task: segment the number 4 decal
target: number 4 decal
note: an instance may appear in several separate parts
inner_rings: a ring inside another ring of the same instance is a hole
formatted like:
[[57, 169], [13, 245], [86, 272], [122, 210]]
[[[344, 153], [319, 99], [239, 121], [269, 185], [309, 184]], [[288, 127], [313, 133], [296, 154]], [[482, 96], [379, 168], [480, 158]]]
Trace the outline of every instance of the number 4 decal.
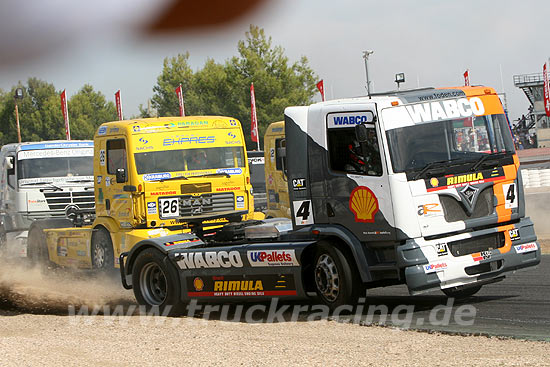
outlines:
[[296, 225], [305, 225], [314, 224], [313, 211], [310, 200], [306, 200], [302, 201], [293, 201], [294, 216], [294, 220]]
[[503, 190], [505, 197], [505, 208], [508, 209], [516, 208], [518, 205], [517, 193], [516, 189], [516, 185], [517, 184], [514, 183], [510, 184], [503, 184]]

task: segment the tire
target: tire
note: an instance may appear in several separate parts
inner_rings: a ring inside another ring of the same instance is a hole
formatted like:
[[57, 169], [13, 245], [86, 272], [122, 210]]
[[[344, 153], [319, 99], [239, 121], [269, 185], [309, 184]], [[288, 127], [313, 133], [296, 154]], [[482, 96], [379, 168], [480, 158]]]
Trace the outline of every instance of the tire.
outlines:
[[114, 254], [112, 242], [110, 234], [105, 228], [99, 228], [94, 230], [91, 241], [91, 254], [92, 266], [95, 270], [108, 272], [114, 269]]
[[181, 313], [183, 306], [181, 299], [181, 286], [178, 273], [174, 265], [170, 263], [167, 257], [156, 249], [148, 248], [139, 253], [136, 258], [132, 269], [132, 281], [134, 293], [136, 299], [140, 305], [145, 306], [147, 311], [157, 306], [161, 315], [168, 316], [176, 316]]
[[461, 299], [466, 298], [472, 296], [478, 292], [482, 287], [481, 285], [477, 285], [479, 286], [474, 286], [468, 287], [462, 286], [454, 287], [443, 289], [442, 290], [445, 295], [450, 298]]
[[354, 266], [350, 264], [342, 251], [328, 242], [322, 241], [317, 246], [312, 269], [315, 290], [322, 302], [328, 306], [332, 310], [340, 306], [347, 305], [356, 305], [359, 297], [365, 294], [365, 288], [357, 273]]
[[67, 219], [47, 219], [45, 220], [39, 220], [32, 222], [28, 232], [27, 245], [27, 255], [28, 259], [32, 265], [40, 266], [46, 268], [54, 264], [49, 260], [49, 255], [45, 231], [45, 229], [64, 228], [70, 228], [74, 226], [71, 221]]

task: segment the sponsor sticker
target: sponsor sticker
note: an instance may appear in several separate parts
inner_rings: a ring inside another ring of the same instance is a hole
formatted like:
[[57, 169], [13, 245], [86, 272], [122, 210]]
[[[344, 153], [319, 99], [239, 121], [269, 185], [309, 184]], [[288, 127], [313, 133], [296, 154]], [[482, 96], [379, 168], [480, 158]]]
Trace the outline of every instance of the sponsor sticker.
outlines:
[[521, 236], [520, 238], [519, 229], [517, 228], [515, 228], [508, 231], [511, 240], [514, 241], [520, 240]]
[[175, 258], [180, 269], [184, 270], [189, 269], [212, 268], [239, 268], [243, 267], [243, 262], [240, 253], [237, 251], [206, 251], [204, 252], [183, 252], [175, 254]]
[[103, 149], [101, 149], [99, 153], [99, 158], [100, 164], [101, 166], [105, 166], [105, 157], [106, 159], [105, 150]]
[[483, 251], [479, 253], [475, 254], [472, 254], [472, 256], [473, 260], [477, 262], [478, 261], [488, 260], [490, 259], [492, 255], [492, 251], [488, 251]]
[[425, 273], [431, 273], [445, 270], [448, 266], [446, 262], [436, 262], [438, 263], [433, 263], [426, 265], [424, 265], [424, 269]]
[[293, 190], [295, 191], [299, 191], [307, 189], [306, 188], [306, 179], [304, 178], [295, 178], [297, 179], [292, 179]]
[[352, 192], [350, 196], [349, 202], [349, 206], [350, 210], [354, 213], [356, 222], [374, 223], [375, 219], [374, 218], [379, 209], [378, 199], [372, 191], [368, 187], [360, 186], [355, 188]]
[[102, 176], [98, 175], [97, 178], [97, 183], [98, 185], [101, 184], [102, 180]]
[[292, 296], [297, 294], [293, 275], [289, 274], [267, 274], [263, 275], [222, 275], [207, 277], [187, 277], [186, 280], [189, 297], [232, 297], [255, 296]]
[[442, 211], [438, 203], [430, 203], [428, 204], [419, 205], [418, 207], [418, 211], [417, 212], [419, 216], [430, 217], [440, 215], [442, 215]]
[[240, 168], [226, 168], [222, 169], [218, 169], [217, 168], [216, 173], [226, 173], [230, 175], [238, 175], [242, 173], [242, 169]]
[[146, 181], [153, 181], [165, 179], [170, 178], [172, 177], [171, 173], [167, 172], [165, 172], [161, 173], [147, 174], [143, 175], [143, 179]]
[[[360, 124], [371, 123], [374, 121], [374, 115], [372, 111], [359, 111], [357, 112], [335, 113], [331, 113], [327, 115], [327, 122], [328, 128], [340, 128], [353, 127]], [[375, 127], [373, 125], [369, 127]]]
[[98, 135], [105, 135], [107, 131], [107, 127], [105, 126], [100, 126], [98, 130]]
[[252, 267], [262, 267], [285, 266], [299, 266], [299, 264], [295, 254], [295, 250], [259, 250], [257, 251], [247, 251], [247, 257], [249, 262]]
[[237, 196], [236, 199], [236, 208], [241, 209], [245, 207], [245, 200], [244, 196]]
[[532, 243], [528, 243], [520, 245], [515, 245], [514, 248], [515, 249], [517, 253], [525, 253], [534, 251], [538, 250], [538, 244], [535, 242], [530, 242]]
[[425, 180], [427, 191], [429, 192], [447, 189], [465, 187], [469, 185], [474, 185], [498, 180], [504, 178], [504, 172], [502, 167], [499, 167], [493, 170], [487, 170], [464, 174], [449, 175], [442, 177], [434, 177]]
[[438, 256], [444, 256], [448, 254], [448, 248], [447, 243], [440, 243], [436, 244], [436, 251]]
[[156, 202], [147, 202], [147, 213], [150, 214], [157, 214], [157, 206]]
[[40, 150], [32, 150], [20, 151], [18, 154], [18, 160], [33, 159], [46, 158], [69, 157], [93, 157], [94, 153], [94, 148], [72, 148], [70, 149], [62, 149]]

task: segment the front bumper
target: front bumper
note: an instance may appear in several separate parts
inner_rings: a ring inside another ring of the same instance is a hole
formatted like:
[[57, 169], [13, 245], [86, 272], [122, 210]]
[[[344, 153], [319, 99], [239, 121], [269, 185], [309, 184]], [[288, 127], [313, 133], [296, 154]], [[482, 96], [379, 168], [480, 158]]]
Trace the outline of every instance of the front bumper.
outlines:
[[[509, 272], [538, 265], [541, 258], [541, 250], [535, 234], [532, 221], [528, 218], [522, 218], [519, 223], [500, 226], [492, 228], [440, 238], [428, 240], [422, 238], [412, 239], [397, 248], [397, 255], [399, 268], [404, 270], [407, 285], [411, 294], [416, 294], [435, 289], [487, 283], [502, 277]], [[487, 239], [494, 238], [497, 245], [487, 245]]]

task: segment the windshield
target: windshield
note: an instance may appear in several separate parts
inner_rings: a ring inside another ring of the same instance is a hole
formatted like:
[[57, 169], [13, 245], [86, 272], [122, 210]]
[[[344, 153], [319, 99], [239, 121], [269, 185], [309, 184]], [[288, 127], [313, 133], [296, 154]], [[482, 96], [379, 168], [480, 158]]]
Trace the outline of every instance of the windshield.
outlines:
[[390, 154], [394, 172], [410, 172], [421, 171], [428, 165], [440, 162], [443, 166], [449, 163], [462, 163], [476, 162], [482, 158], [493, 154], [506, 153], [514, 153], [513, 143], [505, 116], [502, 114], [490, 115], [440, 121], [399, 128], [387, 131], [387, 137], [390, 150]]
[[19, 180], [42, 178], [82, 176], [88, 176], [89, 178], [93, 178], [93, 161], [92, 157], [84, 156], [86, 157], [67, 157], [45, 158], [26, 159], [18, 160], [17, 165], [17, 176]]
[[214, 147], [210, 148], [188, 149], [135, 153], [135, 161], [138, 174], [144, 174], [170, 172], [218, 169], [229, 168], [244, 167], [244, 153], [242, 147]]

